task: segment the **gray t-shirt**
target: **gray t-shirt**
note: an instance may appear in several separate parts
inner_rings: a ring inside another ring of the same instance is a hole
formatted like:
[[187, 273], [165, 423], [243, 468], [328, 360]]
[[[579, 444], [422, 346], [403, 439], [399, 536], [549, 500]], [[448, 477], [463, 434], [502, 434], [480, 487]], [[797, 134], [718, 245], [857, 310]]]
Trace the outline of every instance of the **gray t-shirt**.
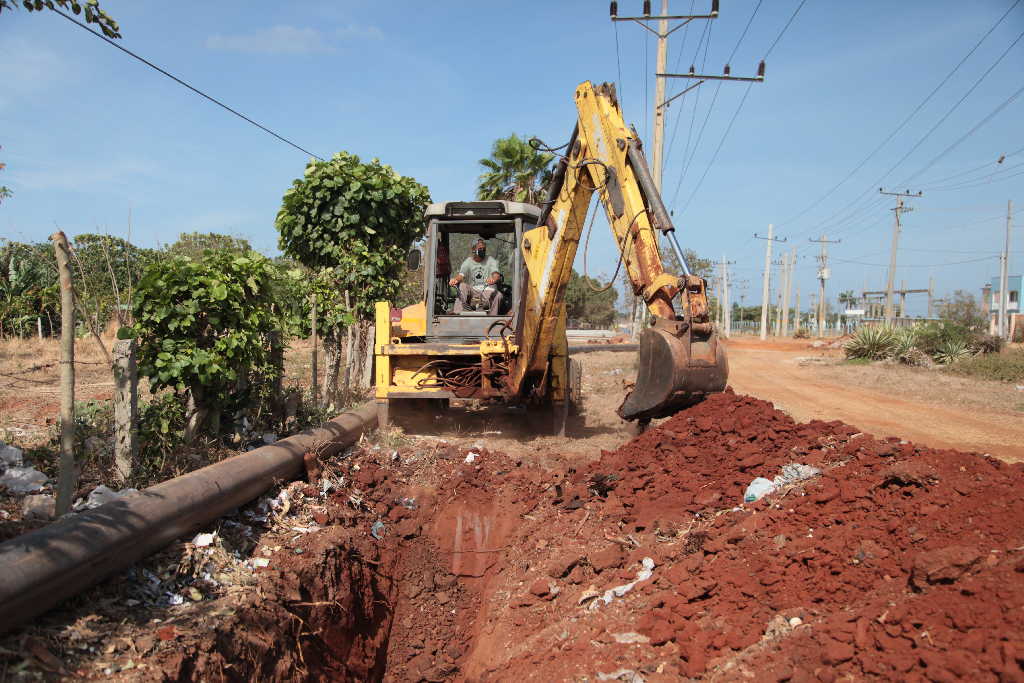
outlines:
[[471, 257], [466, 258], [459, 269], [459, 273], [462, 274], [464, 281], [475, 287], [483, 287], [492, 273], [499, 272], [498, 263], [495, 258], [491, 256], [486, 256], [482, 261], [478, 262]]

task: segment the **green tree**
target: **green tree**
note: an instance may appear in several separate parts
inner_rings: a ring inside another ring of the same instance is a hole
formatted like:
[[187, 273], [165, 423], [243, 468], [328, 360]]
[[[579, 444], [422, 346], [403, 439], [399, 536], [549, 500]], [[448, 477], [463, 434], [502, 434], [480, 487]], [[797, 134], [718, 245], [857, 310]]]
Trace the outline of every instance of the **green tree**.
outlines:
[[56, 269], [52, 260], [52, 247], [46, 243], [19, 243], [0, 240], [0, 332], [24, 336], [33, 333], [37, 326], [37, 320], [41, 320], [45, 333], [51, 334], [59, 328], [60, 317], [57, 311], [57, 282]]
[[597, 280], [588, 276], [583, 276], [573, 270], [565, 293], [566, 307], [566, 314], [572, 325], [577, 325], [581, 324], [595, 328], [607, 328], [615, 324], [617, 292], [613, 286], [602, 290], [602, 284]]
[[980, 332], [988, 329], [989, 322], [988, 317], [972, 293], [957, 289], [942, 305], [940, 309], [940, 319], [944, 321], [961, 327], [972, 332]]
[[[365, 321], [372, 320], [375, 301], [391, 300], [400, 291], [406, 254], [411, 244], [424, 234], [423, 212], [430, 200], [428, 189], [411, 178], [402, 176], [376, 159], [366, 164], [353, 154], [341, 152], [326, 161], [312, 160], [307, 164], [303, 178], [295, 180], [285, 193], [276, 220], [281, 250], [316, 274], [317, 280], [325, 277], [331, 297], [318, 305], [318, 314], [338, 321], [346, 314]], [[327, 357], [326, 396], [331, 401], [336, 393], [342, 328], [334, 325], [323, 337]], [[368, 325], [360, 325], [360, 338], [365, 340]], [[343, 300], [345, 291], [349, 296], [350, 308], [346, 309]]]
[[856, 304], [857, 299], [853, 290], [847, 290], [842, 292], [838, 296], [838, 301], [847, 309]]
[[276, 345], [280, 343], [281, 317], [276, 314], [273, 297], [277, 272], [270, 260], [254, 251], [242, 256], [225, 252], [210, 251], [199, 260], [176, 256], [152, 263], [144, 272], [138, 284], [133, 304], [134, 325], [119, 332], [119, 337], [137, 336], [139, 341], [139, 372], [150, 379], [151, 390], [171, 388], [178, 393], [187, 393], [192, 404], [187, 441], [200, 431], [219, 432], [222, 407], [252, 406], [259, 403], [257, 393], [271, 382], [279, 370], [271, 361]]
[[530, 145], [528, 140], [513, 134], [508, 137], [498, 139], [492, 144], [491, 157], [478, 161], [485, 171], [478, 179], [477, 200], [503, 199], [537, 204], [541, 200], [552, 175], [551, 163], [554, 158], [553, 154], [539, 151]]
[[[22, 0], [20, 5], [29, 11], [40, 11], [44, 9], [55, 10], [59, 8], [77, 15], [84, 13], [85, 23], [96, 24], [105, 36], [109, 38], [121, 38], [118, 23], [99, 7], [98, 0], [87, 0], [83, 2], [76, 0]], [[9, 11], [18, 7], [18, 0], [0, 0], [0, 16], [5, 11]]]
[[191, 233], [180, 233], [177, 241], [168, 247], [167, 251], [172, 254], [179, 255], [194, 259], [200, 258], [207, 250], [214, 251], [223, 251], [238, 254], [245, 254], [252, 250], [250, 243], [246, 239], [217, 233], [205, 233], [193, 232]]

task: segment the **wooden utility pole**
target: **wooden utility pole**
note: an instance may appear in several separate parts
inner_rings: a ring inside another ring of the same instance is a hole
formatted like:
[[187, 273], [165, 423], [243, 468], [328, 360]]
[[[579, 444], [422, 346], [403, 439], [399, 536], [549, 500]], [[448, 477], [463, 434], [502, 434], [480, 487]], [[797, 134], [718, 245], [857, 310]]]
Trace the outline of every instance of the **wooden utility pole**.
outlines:
[[768, 319], [770, 282], [770, 271], [772, 263], [772, 244], [774, 241], [785, 242], [786, 238], [777, 238], [773, 237], [773, 225], [769, 224], [767, 237], [761, 237], [755, 233], [753, 238], [766, 240], [766, 248], [762, 288], [762, 306], [760, 332], [760, 339], [767, 340]]
[[61, 374], [60, 435], [61, 449], [58, 471], [58, 483], [55, 510], [58, 517], [70, 510], [76, 486], [76, 478], [74, 454], [74, 405], [75, 371], [74, 362], [75, 312], [70, 262], [70, 248], [65, 235], [61, 230], [51, 235], [58, 269], [61, 298]]
[[828, 259], [827, 244], [832, 243], [840, 243], [842, 240], [828, 240], [825, 234], [818, 239], [808, 239], [813, 243], [819, 243], [821, 246], [818, 258], [819, 262], [819, 267], [817, 275], [819, 282], [819, 289], [817, 305], [817, 336], [821, 337], [824, 336], [824, 329], [826, 320], [826, 299], [825, 290], [826, 280], [830, 278], [830, 270], [828, 266]]
[[1008, 263], [1012, 220], [1012, 200], [1008, 200], [1004, 248], [1001, 255], [1000, 292], [998, 326], [997, 334], [1001, 337], [1008, 339], [1009, 335], [1008, 315], [1009, 299], [1009, 267]]
[[901, 229], [900, 215], [905, 212], [912, 211], [912, 207], [904, 207], [903, 198], [923, 196], [922, 192], [912, 193], [908, 190], [904, 192], [886, 192], [880, 187], [879, 192], [884, 195], [897, 197], [897, 204], [895, 208], [891, 209], [894, 213], [894, 223], [886, 291], [885, 318], [886, 324], [891, 325], [894, 317], [893, 294], [899, 237]]

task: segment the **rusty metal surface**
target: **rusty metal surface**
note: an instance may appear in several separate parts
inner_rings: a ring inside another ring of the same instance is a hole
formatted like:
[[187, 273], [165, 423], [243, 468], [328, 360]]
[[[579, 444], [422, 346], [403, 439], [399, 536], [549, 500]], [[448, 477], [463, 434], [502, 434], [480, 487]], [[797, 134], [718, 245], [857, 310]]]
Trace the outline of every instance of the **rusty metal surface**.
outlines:
[[371, 402], [335, 418], [318, 429], [310, 430], [150, 487], [132, 496], [57, 521], [45, 527], [0, 544], [0, 633], [6, 632], [49, 610], [61, 601], [126, 568], [179, 537], [189, 534], [230, 510], [251, 501], [279, 481], [292, 479], [302, 470], [304, 453], [318, 444], [329, 443], [328, 453], [354, 443], [363, 431], [377, 424], [376, 406]]

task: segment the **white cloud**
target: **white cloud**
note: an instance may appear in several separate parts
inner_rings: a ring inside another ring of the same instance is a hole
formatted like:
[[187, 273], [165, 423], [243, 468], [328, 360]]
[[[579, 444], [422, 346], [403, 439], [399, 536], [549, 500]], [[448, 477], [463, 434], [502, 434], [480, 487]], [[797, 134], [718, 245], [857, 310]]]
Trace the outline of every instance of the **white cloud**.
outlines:
[[0, 111], [14, 107], [20, 98], [33, 97], [77, 76], [78, 71], [75, 65], [69, 62], [56, 52], [34, 42], [21, 38], [7, 37], [0, 41], [0, 61], [3, 65], [3, 86], [0, 90]]
[[329, 36], [314, 28], [301, 28], [288, 25], [279, 25], [245, 34], [228, 35], [216, 34], [209, 36], [206, 41], [206, 47], [210, 49], [251, 53], [276, 54], [309, 54], [334, 52], [336, 48], [334, 41], [344, 41], [358, 39], [380, 39], [384, 34], [375, 26], [365, 26], [349, 24], [331, 31]]
[[338, 38], [345, 39], [356, 38], [379, 39], [383, 38], [383, 33], [377, 26], [364, 26], [349, 24], [335, 30], [335, 34]]
[[156, 165], [148, 161], [124, 158], [93, 163], [64, 159], [58, 164], [44, 165], [25, 159], [24, 165], [11, 163], [7, 168], [9, 184], [16, 191], [20, 189], [30, 190], [95, 191], [123, 185], [139, 177], [153, 177], [159, 170]]

